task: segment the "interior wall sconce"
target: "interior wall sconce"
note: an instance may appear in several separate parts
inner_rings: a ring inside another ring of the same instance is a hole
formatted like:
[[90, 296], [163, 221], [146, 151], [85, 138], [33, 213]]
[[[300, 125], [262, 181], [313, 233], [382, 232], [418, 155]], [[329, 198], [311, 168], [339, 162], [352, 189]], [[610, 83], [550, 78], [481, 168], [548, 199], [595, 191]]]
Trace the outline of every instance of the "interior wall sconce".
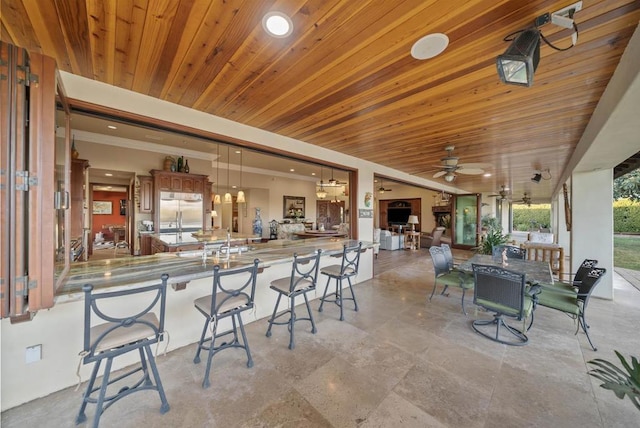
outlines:
[[[544, 41], [547, 45], [556, 50], [563, 51], [570, 49], [577, 44], [578, 30], [573, 18], [575, 12], [582, 9], [582, 2], [580, 1], [553, 13], [546, 13], [536, 18], [534, 22], [534, 27], [517, 31], [506, 36], [503, 41], [511, 41], [511, 44], [503, 54], [498, 56], [496, 62], [497, 70], [501, 81], [506, 84], [511, 84], [529, 87], [533, 85], [533, 77], [540, 60], [540, 40]], [[564, 48], [559, 48], [550, 43], [538, 28], [549, 23], [574, 29], [571, 46]]]

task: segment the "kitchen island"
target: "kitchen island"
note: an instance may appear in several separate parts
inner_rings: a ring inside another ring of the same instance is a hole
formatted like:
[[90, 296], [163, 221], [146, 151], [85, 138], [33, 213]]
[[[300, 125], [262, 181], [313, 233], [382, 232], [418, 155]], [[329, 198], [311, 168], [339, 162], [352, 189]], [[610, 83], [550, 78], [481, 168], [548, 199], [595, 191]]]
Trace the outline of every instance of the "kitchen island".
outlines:
[[[99, 290], [113, 290], [119, 287], [135, 287], [159, 282], [161, 273], [169, 273], [169, 284], [187, 283], [186, 288], [178, 290], [169, 287], [166, 302], [165, 328], [170, 338], [159, 346], [161, 351], [166, 344], [169, 351], [185, 346], [195, 346], [202, 330], [202, 316], [194, 307], [194, 300], [212, 292], [213, 266], [217, 263], [226, 269], [243, 266], [258, 258], [262, 272], [258, 274], [254, 310], [245, 312], [242, 316], [246, 325], [271, 315], [278, 294], [269, 288], [271, 281], [291, 275], [292, 254], [307, 255], [318, 249], [323, 251], [320, 267], [339, 263], [340, 259], [331, 256], [340, 255], [344, 244], [354, 244], [358, 241], [339, 238], [321, 238], [302, 240], [275, 240], [264, 243], [249, 244], [248, 251], [230, 254], [228, 260], [215, 256], [215, 252], [202, 257], [202, 252], [169, 253], [74, 263], [65, 284], [56, 296], [56, 304], [53, 308], [37, 312], [30, 322], [20, 323], [2, 331], [3, 343], [11, 344], [6, 351], [7, 358], [3, 358], [3, 388], [10, 391], [14, 403], [19, 404], [77, 384], [76, 370], [78, 362], [78, 352], [82, 350], [84, 297], [81, 286], [90, 282]], [[357, 296], [359, 284], [373, 277], [372, 243], [363, 243], [359, 273], [353, 282]], [[36, 364], [25, 365], [24, 350], [34, 344], [40, 344], [46, 357]], [[133, 298], [118, 304], [118, 310], [128, 314], [139, 310], [142, 299]], [[320, 298], [327, 280], [321, 276], [316, 290], [308, 293], [309, 300]], [[339, 309], [330, 305], [324, 309], [324, 316], [339, 316]], [[115, 371], [135, 361], [125, 359], [113, 361]], [[91, 365], [81, 365], [80, 374], [85, 381], [89, 377]], [[348, 306], [344, 313], [347, 318], [359, 316]], [[261, 346], [257, 340], [251, 343], [252, 349], [257, 349]], [[218, 328], [225, 329], [229, 327], [223, 320]], [[194, 380], [193, 387], [200, 388], [200, 383]], [[312, 302], [312, 307], [315, 312], [318, 306]], [[192, 364], [190, 359], [180, 364]], [[367, 310], [366, 305], [361, 310]]]

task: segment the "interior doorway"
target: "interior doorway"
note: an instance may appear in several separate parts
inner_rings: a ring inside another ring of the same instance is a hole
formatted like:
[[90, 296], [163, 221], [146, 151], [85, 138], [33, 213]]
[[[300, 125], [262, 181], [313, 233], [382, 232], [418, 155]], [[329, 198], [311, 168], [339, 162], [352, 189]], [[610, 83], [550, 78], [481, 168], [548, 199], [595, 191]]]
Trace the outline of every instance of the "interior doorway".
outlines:
[[317, 226], [319, 229], [321, 224], [324, 225], [325, 230], [330, 230], [338, 226], [345, 221], [345, 202], [340, 200], [316, 200]]

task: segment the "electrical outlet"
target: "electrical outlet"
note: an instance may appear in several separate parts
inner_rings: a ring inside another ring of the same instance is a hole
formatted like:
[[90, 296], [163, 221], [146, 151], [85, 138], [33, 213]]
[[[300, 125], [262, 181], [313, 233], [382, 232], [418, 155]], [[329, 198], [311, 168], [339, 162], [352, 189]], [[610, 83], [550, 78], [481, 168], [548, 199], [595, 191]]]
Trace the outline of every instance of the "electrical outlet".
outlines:
[[550, 13], [546, 13], [544, 14], [539, 16], [535, 19], [534, 26], [538, 28], [550, 22], [551, 21], [551, 17]]
[[551, 13], [554, 15], [560, 17], [572, 19], [575, 12], [582, 10], [582, 1], [580, 1], [561, 9]]
[[36, 345], [30, 346], [26, 348], [25, 360], [26, 364], [28, 364], [36, 362], [41, 360], [42, 356], [42, 347], [41, 343]]

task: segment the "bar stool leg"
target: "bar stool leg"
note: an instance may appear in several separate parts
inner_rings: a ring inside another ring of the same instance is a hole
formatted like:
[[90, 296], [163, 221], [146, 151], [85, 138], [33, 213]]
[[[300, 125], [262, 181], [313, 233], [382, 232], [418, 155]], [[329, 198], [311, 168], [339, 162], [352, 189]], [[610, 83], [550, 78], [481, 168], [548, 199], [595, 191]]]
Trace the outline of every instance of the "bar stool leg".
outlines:
[[290, 338], [289, 349], [293, 350], [295, 348], [294, 337], [294, 324], [296, 319], [295, 310], [295, 296], [290, 297], [290, 316], [289, 323], [288, 327], [290, 331]]
[[343, 308], [343, 302], [342, 283], [342, 279], [340, 278], [341, 279], [336, 279], [336, 296], [339, 301], [340, 313], [340, 321], [344, 321]]
[[[247, 367], [249, 368], [253, 367], [253, 362], [245, 331], [243, 323], [241, 318], [241, 314], [239, 312], [238, 314], [234, 315], [238, 317], [238, 322], [243, 340], [244, 347], [248, 358]], [[233, 332], [236, 336], [236, 341], [237, 339], [237, 332]], [[233, 315], [232, 318], [233, 320]]]
[[109, 357], [106, 362], [105, 369], [103, 376], [102, 384], [98, 396], [96, 403], [96, 412], [94, 418], [93, 424], [93, 428], [98, 428], [101, 415], [103, 411], [103, 406], [109, 381], [109, 375], [110, 375], [113, 358]]
[[353, 301], [354, 301], [355, 309], [356, 313], [358, 310], [358, 305], [355, 296], [352, 286], [352, 283], [349, 276], [347, 278], [349, 284], [349, 288], [351, 292]]
[[88, 403], [88, 399], [94, 386], [98, 371], [100, 367], [102, 360], [98, 360], [94, 363], [94, 367], [85, 392], [83, 395], [83, 399], [82, 404], [77, 417], [76, 418], [76, 424], [79, 424], [85, 422], [87, 418], [86, 417], [85, 410]]
[[[145, 345], [145, 349], [149, 363], [155, 382], [161, 401], [161, 405], [160, 410], [161, 414], [167, 413], [170, 409], [163, 387], [156, 364], [155, 359], [149, 345]], [[151, 380], [149, 378], [149, 384], [152, 384]], [[143, 365], [147, 365], [143, 363]], [[141, 351], [142, 354], [142, 348]]]
[[312, 332], [314, 335], [317, 331], [312, 313], [306, 293], [303, 293], [307, 309], [312, 326]]
[[277, 301], [275, 305], [274, 310], [271, 317], [268, 321], [269, 325], [267, 330], [266, 333], [266, 337], [271, 337], [271, 330], [273, 323], [275, 319], [282, 295], [281, 293], [278, 293], [278, 296]]
[[325, 288], [323, 295], [321, 299], [321, 303], [319, 308], [318, 311], [322, 313], [324, 301], [325, 300], [331, 278], [331, 277], [328, 276], [327, 282]]
[[[205, 339], [207, 328], [210, 322], [209, 318], [204, 324], [203, 330], [198, 345], [197, 349], [196, 354], [193, 361], [196, 364], [200, 363], [200, 354]], [[212, 340], [213, 342], [213, 337]]]

